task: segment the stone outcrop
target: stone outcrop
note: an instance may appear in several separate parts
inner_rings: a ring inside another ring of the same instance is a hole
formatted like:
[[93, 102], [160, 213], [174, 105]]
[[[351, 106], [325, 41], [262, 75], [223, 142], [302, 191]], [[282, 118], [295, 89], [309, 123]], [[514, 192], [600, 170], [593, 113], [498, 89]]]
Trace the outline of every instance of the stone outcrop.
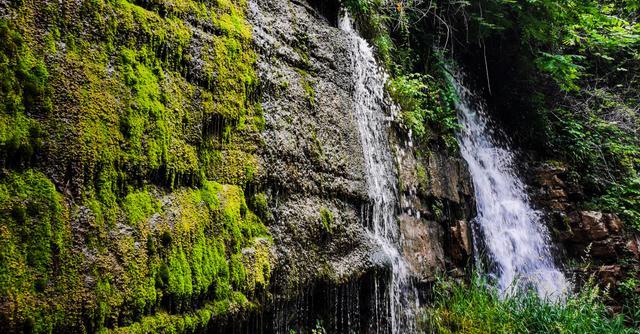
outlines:
[[[414, 148], [413, 145], [396, 138], [396, 151], [401, 189], [400, 201], [402, 213], [400, 217], [401, 227], [405, 235], [404, 250], [421, 281], [427, 282], [433, 279], [438, 271], [446, 271], [454, 275], [462, 275], [468, 267], [472, 254], [471, 247], [471, 233], [468, 221], [475, 215], [475, 204], [470, 176], [462, 159], [454, 154], [419, 146]], [[416, 229], [424, 230], [431, 237], [419, 239], [413, 239], [407, 236], [414, 235]], [[428, 154], [417, 155], [417, 151]]]
[[617, 293], [615, 289], [621, 280], [628, 278], [627, 274], [633, 272], [634, 265], [640, 258], [637, 236], [625, 230], [623, 222], [616, 213], [607, 213], [581, 209], [578, 204], [582, 198], [582, 194], [579, 188], [569, 182], [564, 181], [566, 168], [555, 164], [543, 164], [533, 170], [533, 177], [531, 181], [535, 188], [534, 199], [537, 205], [545, 211], [548, 221], [554, 232], [554, 238], [565, 251], [567, 257], [592, 262], [594, 265], [567, 269], [574, 269], [580, 281], [585, 280], [591, 276], [596, 277], [598, 282], [611, 288], [613, 293]]

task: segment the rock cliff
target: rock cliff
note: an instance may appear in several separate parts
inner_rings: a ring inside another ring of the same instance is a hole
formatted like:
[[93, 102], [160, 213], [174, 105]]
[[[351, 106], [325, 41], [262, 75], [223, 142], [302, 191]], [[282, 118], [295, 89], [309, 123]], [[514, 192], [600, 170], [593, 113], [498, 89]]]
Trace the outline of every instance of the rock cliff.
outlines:
[[[299, 1], [83, 1], [65, 2], [0, 0], [0, 122], [0, 326], [8, 332], [144, 332], [164, 330], [180, 332], [245, 330], [288, 333], [290, 329], [307, 329], [319, 320], [336, 330], [356, 322], [363, 331], [371, 327], [379, 285], [384, 287], [388, 269], [363, 221], [363, 208], [368, 205], [363, 154], [353, 113], [351, 59], [347, 37], [336, 25], [340, 14], [337, 2]], [[474, 212], [468, 173], [456, 152], [411, 143], [407, 130], [390, 113], [388, 130], [396, 162], [401, 201], [396, 211], [404, 236], [402, 244], [416, 281], [429, 285], [437, 273], [463, 274], [471, 254], [468, 221]]]

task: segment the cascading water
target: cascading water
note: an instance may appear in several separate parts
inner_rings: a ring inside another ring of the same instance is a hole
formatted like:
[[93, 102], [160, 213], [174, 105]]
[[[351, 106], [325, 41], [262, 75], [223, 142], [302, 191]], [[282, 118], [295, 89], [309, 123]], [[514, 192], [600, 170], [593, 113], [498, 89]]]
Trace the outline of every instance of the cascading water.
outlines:
[[[388, 126], [385, 121], [385, 109], [391, 106], [385, 97], [385, 84], [387, 77], [377, 64], [371, 47], [355, 30], [349, 16], [345, 15], [340, 22], [340, 28], [350, 36], [352, 43], [352, 62], [354, 77], [354, 111], [358, 125], [364, 154], [368, 191], [371, 204], [363, 218], [369, 225], [371, 231], [391, 265], [391, 275], [387, 293], [389, 297], [388, 314], [389, 329], [391, 333], [408, 333], [415, 332], [414, 320], [415, 294], [409, 275], [408, 267], [399, 250], [400, 234], [395, 211], [397, 200], [396, 174], [389, 146], [387, 132]], [[385, 332], [384, 328], [377, 328], [376, 331]]]
[[477, 206], [477, 215], [475, 223], [483, 238], [487, 253], [494, 267], [491, 272], [497, 280], [498, 287], [504, 295], [522, 288], [534, 288], [541, 297], [551, 299], [560, 299], [569, 291], [569, 284], [563, 273], [556, 268], [549, 247], [550, 239], [539, 212], [532, 208], [523, 183], [516, 175], [513, 166], [514, 155], [506, 148], [500, 146], [492, 136], [483, 106], [463, 84], [460, 76], [452, 79], [459, 99], [456, 106], [461, 127], [457, 137], [462, 156], [468, 164], [473, 181]]

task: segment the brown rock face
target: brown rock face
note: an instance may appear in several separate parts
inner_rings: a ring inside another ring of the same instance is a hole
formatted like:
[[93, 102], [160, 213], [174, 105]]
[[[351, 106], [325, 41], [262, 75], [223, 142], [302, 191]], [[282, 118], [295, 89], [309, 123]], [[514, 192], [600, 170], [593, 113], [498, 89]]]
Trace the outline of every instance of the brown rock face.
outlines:
[[563, 199], [567, 197], [567, 196], [566, 192], [562, 189], [553, 189], [549, 191], [549, 193], [550, 197], [556, 199]]
[[391, 139], [392, 147], [397, 159], [400, 190], [400, 213], [398, 217], [401, 229], [403, 253], [411, 266], [413, 277], [422, 282], [428, 282], [433, 280], [439, 272], [458, 273], [454, 275], [463, 275], [467, 267], [471, 253], [471, 245], [466, 221], [475, 216], [475, 205], [470, 175], [463, 160], [457, 156], [451, 156], [450, 152], [440, 151], [431, 147], [410, 145], [396, 134], [392, 134]]
[[464, 262], [470, 257], [472, 253], [469, 227], [467, 222], [463, 220], [458, 220], [451, 228], [452, 246], [452, 255], [453, 259], [459, 262]]
[[[628, 296], [624, 294], [618, 289], [619, 283], [637, 275], [640, 258], [640, 236], [625, 228], [624, 223], [616, 213], [606, 213], [595, 211], [583, 211], [584, 204], [594, 195], [585, 192], [582, 185], [571, 175], [575, 172], [581, 172], [556, 161], [536, 162], [528, 166], [528, 183], [532, 188], [531, 198], [535, 205], [545, 213], [545, 220], [551, 229], [554, 240], [558, 242], [565, 252], [566, 257], [576, 262], [575, 266], [568, 264], [568, 268], [574, 270], [576, 287], [586, 283], [591, 277], [595, 278], [595, 283], [602, 287], [609, 286], [611, 295], [608, 306], [615, 312], [619, 312]], [[639, 287], [636, 293], [640, 293]], [[588, 264], [582, 262], [586, 260]]]
[[419, 279], [426, 281], [430, 280], [434, 274], [443, 270], [445, 265], [444, 254], [441, 242], [445, 233], [437, 222], [429, 221], [424, 221], [408, 215], [404, 214], [399, 217], [401, 230], [403, 235], [403, 251], [406, 259]]
[[598, 241], [591, 244], [591, 248], [590, 255], [596, 258], [608, 260], [609, 261], [617, 259], [616, 245], [614, 241], [610, 239], [606, 239], [608, 240]]
[[569, 213], [570, 228], [570, 232], [564, 240], [576, 256], [581, 256], [587, 253], [593, 257], [607, 262], [611, 262], [618, 258], [624, 248], [621, 240], [622, 224], [620, 219], [614, 214], [605, 214], [595, 211], [582, 211]]
[[577, 225], [574, 231], [576, 236], [580, 237], [584, 241], [592, 241], [603, 240], [608, 236], [609, 232], [607, 229], [603, 215], [601, 212], [589, 211], [583, 211], [579, 213], [579, 220]]

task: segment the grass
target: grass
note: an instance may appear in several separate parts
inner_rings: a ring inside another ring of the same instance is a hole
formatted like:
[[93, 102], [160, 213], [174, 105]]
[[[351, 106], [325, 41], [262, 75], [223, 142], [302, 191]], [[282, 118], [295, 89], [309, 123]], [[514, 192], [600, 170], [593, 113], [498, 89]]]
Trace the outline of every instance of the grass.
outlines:
[[424, 309], [420, 319], [420, 328], [426, 333], [600, 333], [637, 333], [637, 331], [626, 327], [621, 316], [611, 316], [602, 301], [604, 293], [597, 287], [590, 286], [571, 296], [563, 304], [545, 301], [532, 292], [528, 293], [524, 292], [510, 297], [501, 298], [496, 290], [488, 285], [484, 279], [477, 277], [468, 284], [446, 281], [439, 281], [434, 288], [434, 301], [431, 307]]

